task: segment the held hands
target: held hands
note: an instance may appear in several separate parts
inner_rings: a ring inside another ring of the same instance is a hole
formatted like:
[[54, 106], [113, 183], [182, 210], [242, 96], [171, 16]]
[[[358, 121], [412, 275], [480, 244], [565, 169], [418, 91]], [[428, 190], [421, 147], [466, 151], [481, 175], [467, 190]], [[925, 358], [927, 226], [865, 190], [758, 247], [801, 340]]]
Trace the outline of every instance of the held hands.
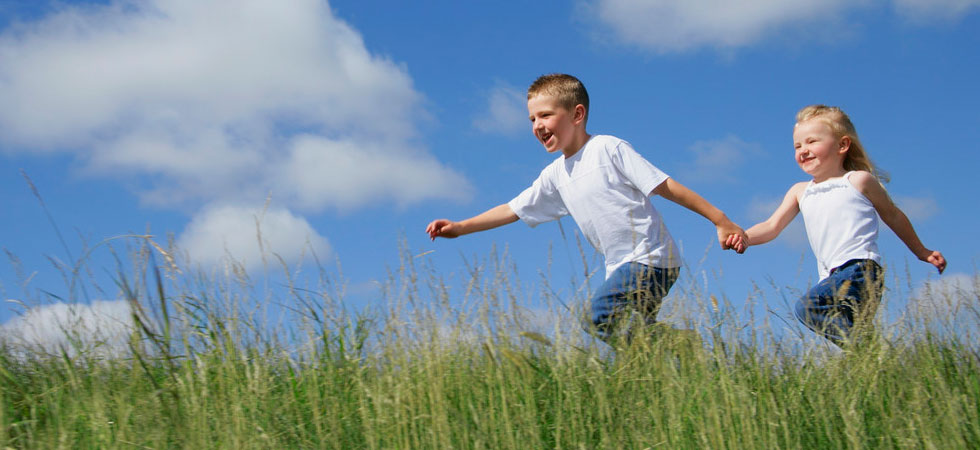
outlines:
[[748, 246], [748, 240], [746, 236], [735, 234], [730, 234], [722, 245], [723, 249], [734, 249], [737, 253], [742, 254]]
[[438, 219], [433, 221], [426, 227], [426, 231], [429, 235], [430, 239], [434, 241], [436, 237], [453, 238], [460, 236], [459, 227], [458, 223], [445, 219]]
[[748, 246], [748, 238], [744, 230], [729, 220], [724, 223], [718, 225], [717, 228], [719, 242], [724, 250], [735, 250], [737, 254], [742, 254]]

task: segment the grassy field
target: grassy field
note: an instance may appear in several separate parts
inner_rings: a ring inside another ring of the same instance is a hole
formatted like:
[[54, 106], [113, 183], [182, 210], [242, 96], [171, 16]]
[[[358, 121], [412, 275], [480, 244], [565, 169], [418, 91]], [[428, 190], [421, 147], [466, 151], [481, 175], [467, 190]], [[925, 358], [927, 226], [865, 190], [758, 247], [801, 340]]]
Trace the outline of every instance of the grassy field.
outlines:
[[[536, 330], [505, 264], [495, 258], [470, 267], [468, 277], [453, 286], [408, 256], [381, 287], [384, 307], [354, 312], [344, 308], [343, 284], [322, 275], [314, 286], [289, 286], [286, 294], [272, 294], [234, 267], [225, 275], [192, 275], [171, 265], [161, 249], [144, 245], [132, 266], [119, 272], [119, 289], [133, 306], [132, 330], [124, 351], [106, 352], [89, 342], [45, 353], [7, 343], [0, 351], [0, 447], [20, 448], [810, 448], [980, 448], [980, 346], [942, 328], [942, 320], [919, 324], [915, 336], [882, 336], [851, 352], [830, 352], [818, 341], [789, 345], [768, 330], [741, 330], [731, 317], [720, 317], [697, 338], [669, 329], [614, 352], [582, 335], [574, 321], [556, 321], [551, 330]], [[273, 301], [289, 311], [290, 327], [260, 315], [260, 306]], [[960, 311], [970, 327], [980, 322], [975, 296]]]

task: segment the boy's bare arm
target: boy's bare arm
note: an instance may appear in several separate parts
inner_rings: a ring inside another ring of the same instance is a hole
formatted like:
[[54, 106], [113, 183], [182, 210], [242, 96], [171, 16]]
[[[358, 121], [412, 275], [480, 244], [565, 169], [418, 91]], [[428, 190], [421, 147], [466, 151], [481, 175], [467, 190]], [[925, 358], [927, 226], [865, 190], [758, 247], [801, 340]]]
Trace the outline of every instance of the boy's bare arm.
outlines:
[[744, 250], [744, 246], [734, 246], [729, 243], [729, 237], [735, 235], [747, 242], [744, 230], [731, 221], [722, 211], [693, 191], [671, 178], [668, 179], [655, 188], [652, 193], [661, 196], [703, 216], [712, 222], [717, 228], [719, 242], [723, 249], [735, 248], [740, 253]]
[[486, 230], [512, 223], [520, 219], [513, 211], [507, 203], [496, 206], [478, 215], [468, 219], [458, 222], [451, 221], [446, 219], [438, 219], [433, 221], [426, 227], [426, 231], [433, 241], [436, 237], [453, 238], [472, 233]]

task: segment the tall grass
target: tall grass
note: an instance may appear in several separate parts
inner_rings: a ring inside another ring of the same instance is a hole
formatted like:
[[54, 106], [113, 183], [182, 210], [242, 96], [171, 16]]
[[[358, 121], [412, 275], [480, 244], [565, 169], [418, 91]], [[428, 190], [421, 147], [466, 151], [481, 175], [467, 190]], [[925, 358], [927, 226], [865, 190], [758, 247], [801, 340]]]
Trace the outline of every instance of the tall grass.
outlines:
[[[691, 296], [707, 310], [708, 322], [694, 325], [701, 337], [668, 329], [612, 351], [581, 333], [575, 314], [562, 306], [580, 304], [579, 298], [532, 310], [524, 304], [530, 295], [504, 256], [469, 262], [462, 278], [446, 279], [408, 250], [380, 287], [377, 307], [353, 310], [345, 306], [344, 280], [321, 269], [312, 285], [303, 285], [294, 268], [283, 267], [285, 289], [269, 289], [236, 266], [209, 275], [180, 267], [169, 250], [139, 238], [132, 262], [117, 269], [118, 290], [131, 303], [132, 319], [126, 351], [108, 354], [80, 345], [51, 352], [29, 351], [7, 342], [0, 352], [0, 446], [20, 448], [896, 448], [980, 448], [980, 355], [977, 343], [942, 331], [943, 321], [915, 325], [915, 336], [900, 339], [884, 334], [861, 348], [838, 355], [810, 351], [821, 344], [789, 345], [769, 329], [745, 330], [717, 299], [678, 287], [677, 295]], [[976, 297], [966, 299], [960, 320], [980, 324]], [[286, 319], [265, 315], [268, 303], [288, 312]], [[541, 286], [539, 296], [551, 299], [551, 287]], [[560, 319], [541, 322], [542, 314]]]

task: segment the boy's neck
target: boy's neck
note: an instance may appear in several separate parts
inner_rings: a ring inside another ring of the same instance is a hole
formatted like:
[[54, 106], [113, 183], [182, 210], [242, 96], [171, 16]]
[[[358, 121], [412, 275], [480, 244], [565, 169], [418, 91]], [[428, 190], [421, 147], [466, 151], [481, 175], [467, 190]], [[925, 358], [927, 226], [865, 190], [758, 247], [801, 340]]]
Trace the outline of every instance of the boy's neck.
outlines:
[[592, 137], [582, 128], [576, 135], [574, 141], [569, 144], [565, 149], [562, 149], [562, 153], [566, 159], [572, 157], [579, 152]]

